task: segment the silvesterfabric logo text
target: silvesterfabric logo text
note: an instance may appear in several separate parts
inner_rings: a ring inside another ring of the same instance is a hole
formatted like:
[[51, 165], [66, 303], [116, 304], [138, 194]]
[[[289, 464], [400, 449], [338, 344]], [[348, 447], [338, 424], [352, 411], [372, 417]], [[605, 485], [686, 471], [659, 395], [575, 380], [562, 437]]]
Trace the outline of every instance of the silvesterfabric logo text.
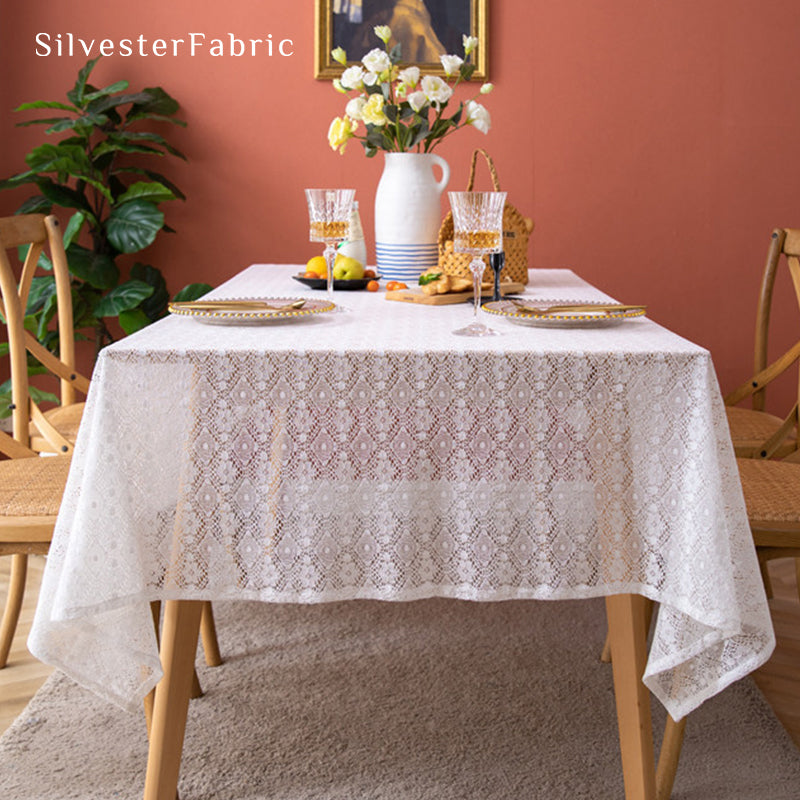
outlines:
[[290, 57], [294, 53], [292, 40], [287, 38], [274, 39], [271, 33], [264, 38], [239, 38], [229, 32], [222, 38], [210, 38], [205, 33], [191, 32], [186, 34], [186, 38], [148, 39], [142, 34], [135, 38], [124, 38], [117, 41], [105, 38], [100, 40], [94, 39], [87, 40], [70, 33], [52, 35], [41, 31], [35, 35], [35, 55], [42, 57], [50, 56], [97, 55], [107, 56], [116, 55], [125, 57], [136, 56], [175, 57], [207, 54], [214, 57], [227, 56], [239, 57], [272, 56]]

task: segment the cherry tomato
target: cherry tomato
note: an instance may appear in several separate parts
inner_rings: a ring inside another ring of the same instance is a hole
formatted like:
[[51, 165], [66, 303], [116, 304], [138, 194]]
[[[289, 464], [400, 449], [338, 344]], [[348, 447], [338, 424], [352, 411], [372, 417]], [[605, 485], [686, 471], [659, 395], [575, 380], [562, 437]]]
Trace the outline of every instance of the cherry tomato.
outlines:
[[364, 278], [369, 279], [374, 279], [376, 278], [376, 274], [374, 270], [370, 269], [365, 269], [364, 274]]
[[407, 284], [406, 284], [402, 282], [396, 282], [394, 288], [394, 290], [401, 290], [406, 289], [408, 288]]
[[379, 283], [375, 280], [371, 280], [366, 284], [366, 289], [371, 292], [377, 292], [379, 288]]
[[395, 281], [389, 281], [386, 285], [386, 290], [389, 291], [393, 291], [396, 287], [397, 289], [397, 282]]

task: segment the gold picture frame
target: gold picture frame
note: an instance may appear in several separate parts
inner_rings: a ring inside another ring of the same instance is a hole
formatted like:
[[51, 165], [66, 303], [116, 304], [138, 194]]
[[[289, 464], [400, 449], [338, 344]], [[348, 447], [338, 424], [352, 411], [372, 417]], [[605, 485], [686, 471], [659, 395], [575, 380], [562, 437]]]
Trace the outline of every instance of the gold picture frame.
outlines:
[[374, 25], [388, 25], [394, 28], [393, 33], [403, 30], [405, 42], [414, 42], [408, 49], [414, 51], [408, 59], [403, 52], [403, 64], [415, 64], [429, 74], [445, 75], [438, 54], [463, 55], [462, 34], [478, 37], [478, 46], [471, 56], [476, 66], [472, 79], [483, 80], [488, 79], [488, 0], [315, 0], [315, 79], [331, 80], [341, 75], [344, 67], [333, 60], [330, 52], [337, 46], [343, 47], [347, 54], [348, 64], [356, 64], [370, 50], [384, 45], [373, 33]]

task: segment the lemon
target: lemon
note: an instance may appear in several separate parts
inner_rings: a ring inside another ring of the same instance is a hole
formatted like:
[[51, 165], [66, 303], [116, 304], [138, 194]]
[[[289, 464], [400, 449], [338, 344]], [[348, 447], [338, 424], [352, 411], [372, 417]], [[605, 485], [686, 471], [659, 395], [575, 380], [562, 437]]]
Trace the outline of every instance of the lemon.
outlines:
[[306, 269], [307, 271], [316, 273], [322, 278], [327, 278], [327, 268], [326, 259], [322, 256], [314, 256], [307, 262]]

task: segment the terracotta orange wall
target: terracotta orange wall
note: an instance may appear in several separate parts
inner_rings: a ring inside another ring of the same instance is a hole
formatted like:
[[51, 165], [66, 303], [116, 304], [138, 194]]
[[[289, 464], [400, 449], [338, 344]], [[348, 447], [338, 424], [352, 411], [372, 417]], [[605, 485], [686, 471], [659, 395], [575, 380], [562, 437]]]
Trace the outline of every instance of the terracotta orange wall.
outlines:
[[[492, 153], [509, 198], [536, 222], [530, 260], [539, 266], [568, 266], [620, 299], [648, 303], [655, 320], [712, 350], [723, 389], [730, 388], [749, 368], [756, 294], [770, 231], [775, 226], [800, 226], [798, 200], [800, 109], [794, 101], [800, 80], [793, 52], [800, 28], [792, 0], [743, 1], [563, 0], [490, 0], [490, 71], [497, 90], [486, 99], [494, 127], [486, 138], [472, 129], [458, 133], [439, 150], [451, 163], [455, 188], [464, 185], [470, 150], [483, 145]], [[194, 279], [218, 283], [253, 261], [303, 262], [318, 250], [307, 241], [303, 186], [349, 184], [356, 188], [368, 237], [372, 224], [372, 200], [381, 169], [381, 159], [367, 160], [355, 144], [342, 157], [329, 151], [324, 137], [330, 120], [344, 105], [329, 83], [313, 80], [313, 3], [270, 0], [136, 0], [72, 0], [66, 3], [3, 0], [0, 9], [0, 174], [20, 170], [25, 151], [41, 137], [41, 129], [17, 129], [11, 108], [26, 100], [60, 98], [86, 57], [35, 56], [35, 34], [72, 33], [84, 39], [181, 38], [193, 31], [219, 37], [292, 39], [292, 57], [107, 57], [95, 68], [97, 81], [128, 79], [133, 87], [161, 84], [181, 102], [189, 128], [168, 133], [191, 160], [161, 165], [189, 197], [169, 210], [168, 221], [179, 233], [164, 237], [144, 255], [166, 273], [173, 290]], [[797, 318], [787, 309], [778, 316], [781, 338], [797, 337]], [[14, 211], [20, 196], [0, 193], [0, 214]]]

